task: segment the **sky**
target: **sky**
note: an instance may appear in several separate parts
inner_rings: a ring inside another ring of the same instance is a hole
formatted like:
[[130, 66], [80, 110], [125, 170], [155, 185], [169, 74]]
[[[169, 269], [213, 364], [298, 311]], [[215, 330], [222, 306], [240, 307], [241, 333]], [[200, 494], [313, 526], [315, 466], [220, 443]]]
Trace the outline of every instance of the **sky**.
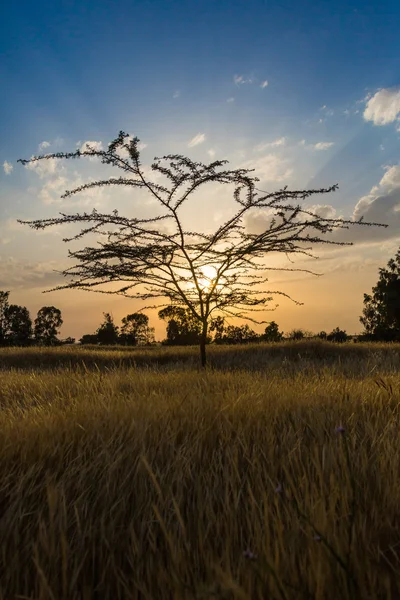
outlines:
[[[379, 267], [384, 267], [400, 246], [400, 39], [398, 29], [400, 6], [396, 1], [335, 2], [236, 0], [104, 1], [70, 0], [27, 2], [5, 4], [0, 13], [0, 73], [3, 92], [0, 97], [0, 289], [11, 291], [10, 302], [27, 306], [33, 316], [42, 305], [54, 305], [62, 310], [64, 323], [60, 337], [80, 337], [97, 329], [104, 311], [111, 312], [116, 321], [141, 307], [138, 301], [68, 290], [42, 294], [62, 280], [55, 271], [68, 264], [64, 232], [59, 229], [36, 232], [17, 223], [17, 219], [49, 218], [61, 213], [118, 209], [122, 215], [150, 214], [155, 206], [132, 194], [101, 189], [62, 201], [63, 191], [102, 176], [102, 167], [93, 160], [49, 161], [22, 166], [17, 160], [45, 153], [74, 151], [89, 142], [103, 148], [123, 130], [140, 138], [143, 164], [149, 166], [155, 156], [178, 153], [203, 162], [227, 158], [232, 168], [254, 168], [262, 189], [319, 188], [339, 183], [339, 190], [328, 196], [313, 198], [313, 205], [322, 205], [326, 214], [389, 224], [389, 228], [352, 228], [348, 238], [356, 244], [317, 253], [321, 258], [312, 265], [324, 276], [275, 276], [271, 281], [304, 305], [281, 301], [276, 311], [265, 315], [286, 331], [298, 326], [315, 332], [340, 327], [351, 333], [360, 332], [363, 297], [377, 281]], [[213, 191], [188, 203], [186, 218], [208, 232], [235, 209], [225, 189], [223, 193]], [[149, 314], [159, 340], [165, 336], [165, 324]], [[260, 228], [262, 214], [245, 225]]]

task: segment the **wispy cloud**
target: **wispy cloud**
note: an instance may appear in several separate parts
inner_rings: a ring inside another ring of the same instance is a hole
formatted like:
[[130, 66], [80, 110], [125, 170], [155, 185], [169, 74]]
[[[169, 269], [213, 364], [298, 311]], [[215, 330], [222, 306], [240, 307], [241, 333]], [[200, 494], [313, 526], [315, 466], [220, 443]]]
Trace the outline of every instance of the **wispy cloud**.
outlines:
[[214, 157], [216, 153], [214, 149], [213, 148], [209, 148], [211, 149], [207, 150], [207, 154], [211, 157], [209, 158], [214, 158]]
[[268, 80], [264, 80], [260, 85], [261, 88], [263, 89], [267, 87], [268, 85]]
[[328, 117], [329, 116], [333, 116], [334, 114], [334, 110], [330, 108], [327, 107], [327, 105], [323, 105], [319, 110], [321, 113], [322, 111], [324, 115]]
[[[25, 165], [26, 169], [34, 172], [42, 179], [53, 176], [56, 172], [60, 170], [64, 170], [64, 167], [60, 166], [60, 160], [53, 158], [47, 158], [49, 159], [38, 160], [40, 161], [31, 162]], [[33, 156], [30, 158], [34, 158]]]
[[233, 103], [235, 100], [235, 98], [233, 97], [231, 97], [227, 99], [227, 103]]
[[271, 142], [261, 143], [254, 147], [254, 151], [259, 152], [261, 152], [267, 149], [267, 148], [284, 146], [286, 143], [286, 139], [285, 137], [281, 137]]
[[313, 145], [314, 149], [319, 151], [324, 150], [326, 150], [330, 148], [334, 145], [334, 142], [319, 142]]
[[13, 165], [6, 160], [5, 160], [3, 164], [3, 169], [6, 175], [10, 175], [13, 170]]
[[80, 146], [80, 151], [83, 152], [93, 149], [97, 151], [101, 151], [103, 149], [103, 145], [101, 141], [86, 141]]
[[376, 125], [381, 126], [392, 123], [396, 121], [400, 121], [400, 87], [392, 88], [381, 89], [372, 96], [366, 98], [366, 106], [363, 115], [365, 121], [372, 121]]
[[251, 84], [255, 81], [254, 80], [253, 78], [247, 78], [247, 79], [242, 75], [235, 75], [233, 79], [234, 79], [234, 82], [237, 86], [245, 84]]
[[180, 90], [176, 90], [173, 95], [174, 100], [175, 99], [179, 98], [181, 94]]
[[193, 147], [198, 145], [204, 142], [206, 138], [205, 134], [203, 133], [198, 133], [197, 135], [192, 138], [188, 144], [188, 147]]
[[47, 141], [44, 141], [40, 143], [38, 147], [39, 151], [41, 151], [49, 147], [50, 147], [51, 143]]
[[297, 144], [307, 149], [321, 151], [326, 150], [330, 148], [334, 145], [334, 142], [319, 142], [315, 143], [307, 144], [305, 139], [301, 139]]
[[288, 165], [288, 161], [275, 154], [267, 154], [255, 160], [251, 159], [245, 162], [241, 166], [244, 168], [255, 168], [254, 175], [258, 177], [263, 182], [276, 182], [278, 183], [286, 180], [293, 175], [293, 170]]

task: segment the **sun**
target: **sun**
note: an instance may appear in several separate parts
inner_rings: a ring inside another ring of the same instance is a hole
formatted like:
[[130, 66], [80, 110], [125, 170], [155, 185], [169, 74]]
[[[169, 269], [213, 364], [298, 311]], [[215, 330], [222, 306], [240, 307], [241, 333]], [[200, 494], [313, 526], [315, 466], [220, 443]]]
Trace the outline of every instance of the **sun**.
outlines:
[[198, 279], [199, 284], [203, 290], [207, 291], [214, 281], [216, 277], [217, 273], [217, 269], [213, 266], [206, 265], [200, 268], [201, 275]]

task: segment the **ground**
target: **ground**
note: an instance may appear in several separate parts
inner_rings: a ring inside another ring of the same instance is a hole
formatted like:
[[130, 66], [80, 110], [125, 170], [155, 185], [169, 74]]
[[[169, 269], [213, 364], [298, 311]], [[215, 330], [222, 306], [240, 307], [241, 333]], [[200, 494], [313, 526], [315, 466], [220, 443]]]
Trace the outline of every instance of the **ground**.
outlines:
[[198, 367], [198, 348], [132, 350], [121, 348], [2, 349], [0, 355], [0, 600], [23, 599], [209, 599], [351, 599], [400, 598], [400, 447], [398, 443], [400, 387], [400, 344], [335, 344], [308, 341], [209, 349], [209, 367], [205, 372]]

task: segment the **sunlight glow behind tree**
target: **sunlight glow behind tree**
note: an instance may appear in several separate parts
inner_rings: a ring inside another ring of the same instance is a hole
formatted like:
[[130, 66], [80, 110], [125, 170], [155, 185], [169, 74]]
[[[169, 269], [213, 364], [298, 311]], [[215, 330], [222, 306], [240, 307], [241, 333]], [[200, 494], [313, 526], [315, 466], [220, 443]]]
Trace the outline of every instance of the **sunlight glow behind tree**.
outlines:
[[[306, 269], [270, 267], [265, 265], [265, 257], [271, 253], [298, 254], [310, 256], [311, 244], [351, 245], [351, 242], [337, 242], [320, 237], [336, 229], [348, 229], [350, 225], [376, 225], [380, 224], [322, 217], [309, 210], [301, 208], [299, 202], [317, 193], [324, 194], [337, 190], [337, 186], [312, 190], [281, 190], [269, 193], [256, 189], [258, 178], [251, 175], [253, 169], [225, 170], [226, 160], [204, 164], [180, 155], [169, 155], [155, 159], [151, 167], [155, 180], [150, 180], [140, 162], [139, 140], [122, 132], [105, 150], [89, 146], [76, 152], [48, 154], [20, 161], [23, 165], [49, 159], [99, 158], [102, 164], [121, 169], [125, 175], [87, 183], [64, 193], [63, 199], [86, 190], [108, 186], [116, 186], [147, 191], [161, 208], [161, 213], [151, 218], [123, 217], [115, 210], [110, 215], [94, 211], [69, 215], [62, 213], [60, 217], [20, 222], [38, 230], [62, 224], [79, 223], [85, 227], [81, 232], [63, 241], [78, 240], [91, 233], [97, 236], [96, 244], [68, 253], [77, 263], [61, 272], [70, 281], [56, 290], [72, 288], [124, 296], [159, 303], [145, 306], [141, 309], [182, 306], [188, 309], [201, 327], [200, 345], [201, 365], [206, 366], [206, 345], [209, 326], [212, 318], [219, 315], [247, 319], [256, 323], [269, 323], [256, 318], [258, 313], [275, 309], [267, 307], [275, 294], [287, 297], [297, 304], [302, 304], [281, 291], [265, 289], [268, 279], [264, 272], [271, 270], [314, 273]], [[184, 229], [180, 212], [183, 205], [199, 187], [211, 182], [234, 185], [233, 199], [237, 206], [231, 217], [211, 234]], [[250, 233], [244, 224], [244, 218], [254, 209], [265, 212], [270, 219], [261, 233]], [[118, 289], [110, 289], [110, 284], [122, 283]], [[160, 183], [160, 176], [168, 180], [166, 184]]]

